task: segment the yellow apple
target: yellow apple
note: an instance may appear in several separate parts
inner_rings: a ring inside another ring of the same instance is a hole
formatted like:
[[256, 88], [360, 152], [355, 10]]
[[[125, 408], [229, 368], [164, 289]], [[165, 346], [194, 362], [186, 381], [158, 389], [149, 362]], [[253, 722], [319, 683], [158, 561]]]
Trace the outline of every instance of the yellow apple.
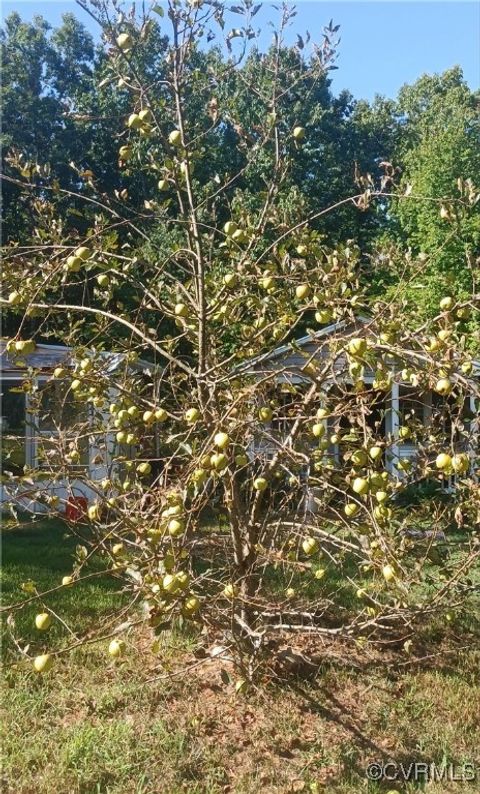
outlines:
[[113, 658], [118, 658], [124, 653], [125, 649], [125, 642], [122, 640], [114, 639], [109, 643], [108, 650], [109, 655]]
[[55, 368], [53, 374], [54, 378], [59, 379], [60, 379], [64, 378], [67, 374], [67, 370], [60, 366]]
[[238, 591], [237, 587], [230, 583], [224, 587], [223, 594], [226, 598], [232, 599], [237, 595]]
[[296, 287], [296, 297], [300, 300], [306, 299], [310, 295], [311, 291], [310, 286], [307, 284], [301, 284]]
[[180, 317], [185, 318], [188, 316], [188, 308], [185, 304], [180, 302], [175, 305], [174, 309], [174, 313], [176, 317]]
[[441, 310], [444, 311], [449, 311], [452, 307], [454, 302], [452, 297], [451, 296], [447, 296], [447, 297], [442, 298], [439, 305]]
[[323, 578], [324, 577], [326, 573], [326, 569], [320, 568], [316, 570], [314, 575], [317, 580], [319, 580]]
[[264, 406], [259, 409], [258, 414], [260, 420], [264, 422], [270, 422], [273, 416], [273, 412], [271, 408], [268, 406]]
[[227, 221], [224, 226], [224, 231], [227, 236], [231, 236], [236, 232], [238, 228], [237, 224], [233, 221]]
[[88, 507], [87, 513], [88, 517], [91, 521], [94, 521], [99, 520], [100, 514], [100, 509], [98, 504], [93, 504]]
[[131, 158], [133, 154], [133, 150], [131, 146], [127, 145], [122, 145], [119, 149], [119, 156], [122, 161], [126, 162], [131, 159]]
[[267, 480], [266, 479], [262, 477], [257, 477], [253, 482], [253, 488], [258, 491], [263, 491], [267, 488], [268, 484]]
[[451, 335], [451, 329], [441, 329], [438, 333], [438, 339], [442, 342], [447, 342]]
[[169, 190], [169, 184], [167, 179], [163, 178], [158, 181], [157, 186], [160, 191], [164, 192]]
[[44, 673], [48, 672], [51, 668], [53, 664], [53, 657], [49, 654], [43, 654], [35, 657], [33, 664], [35, 671], [40, 673]]
[[388, 500], [388, 493], [385, 491], [380, 490], [376, 492], [375, 497], [377, 501], [381, 504]]
[[452, 458], [449, 454], [445, 453], [440, 453], [437, 457], [435, 463], [437, 468], [441, 470], [446, 470], [452, 468]]
[[47, 612], [43, 612], [36, 615], [35, 620], [35, 624], [36, 628], [40, 631], [46, 631], [50, 628], [52, 621], [51, 615]]
[[69, 586], [73, 585], [74, 580], [73, 576], [69, 575], [67, 575], [62, 578], [62, 586]]
[[172, 516], [181, 516], [183, 512], [183, 504], [177, 504], [169, 506], [166, 510], [162, 510], [162, 518], [172, 518]]
[[356, 356], [360, 357], [364, 355], [367, 349], [367, 343], [365, 339], [361, 338], [353, 338], [349, 343], [347, 348], [348, 352], [351, 356]]
[[176, 575], [177, 587], [182, 590], [186, 590], [190, 583], [190, 577], [188, 573], [184, 571], [179, 571]]
[[144, 423], [148, 425], [153, 423], [155, 420], [155, 414], [152, 410], [148, 410], [143, 413], [143, 417], [142, 418]]
[[132, 129], [140, 129], [142, 126], [142, 121], [140, 117], [137, 113], [132, 113], [129, 117], [127, 122], [127, 126]]
[[296, 248], [296, 252], [299, 256], [304, 257], [308, 254], [308, 246], [304, 244], [299, 244]]
[[359, 509], [359, 505], [357, 503], [351, 502], [346, 504], [344, 508], [344, 512], [347, 517], [353, 517], [357, 513]]
[[358, 477], [353, 480], [352, 487], [353, 491], [358, 494], [361, 495], [368, 493], [369, 487], [369, 482], [364, 478]]
[[149, 108], [145, 108], [141, 110], [140, 110], [139, 114], [138, 114], [141, 120], [144, 124], [147, 124], [152, 121], [152, 113], [150, 109]]
[[194, 596], [190, 596], [185, 602], [182, 608], [182, 613], [186, 618], [194, 614], [199, 610], [200, 606], [200, 602], [198, 598]]
[[98, 283], [100, 287], [105, 288], [109, 286], [110, 284], [110, 280], [108, 275], [106, 274], [101, 274], [96, 277], [97, 283]]
[[391, 565], [387, 564], [387, 565], [383, 566], [382, 571], [383, 576], [386, 582], [388, 582], [392, 581], [395, 577], [395, 573], [394, 569]]
[[11, 305], [17, 305], [21, 302], [22, 298], [20, 293], [17, 291], [13, 291], [9, 294], [8, 299], [8, 303]]
[[146, 476], [150, 474], [152, 470], [151, 464], [148, 462], [141, 462], [137, 467], [137, 472], [138, 472], [140, 476]]
[[217, 432], [214, 437], [214, 443], [217, 448], [221, 450], [225, 450], [229, 446], [230, 440], [228, 434], [224, 432]]
[[375, 461], [376, 460], [377, 460], [381, 457], [383, 453], [383, 449], [378, 446], [374, 446], [369, 449], [369, 454], [371, 459]]
[[124, 550], [124, 543], [120, 542], [115, 544], [112, 547], [112, 552], [113, 556], [118, 556], [122, 554]]
[[329, 415], [329, 411], [326, 408], [322, 407], [317, 410], [316, 415], [317, 419], [321, 420], [325, 418]]
[[166, 410], [162, 408], [158, 408], [155, 412], [155, 420], [159, 422], [165, 422], [168, 417], [167, 411]]
[[295, 126], [293, 130], [293, 136], [296, 141], [300, 141], [304, 140], [305, 136], [305, 128], [301, 126]]
[[327, 324], [331, 322], [333, 318], [333, 312], [329, 309], [318, 309], [315, 314], [315, 321], [322, 325]]
[[199, 469], [195, 469], [192, 475], [192, 480], [195, 484], [200, 485], [204, 483], [207, 478], [207, 471], [203, 468], [197, 468]]
[[312, 434], [317, 438], [322, 438], [324, 435], [326, 431], [325, 425], [322, 423], [315, 423], [312, 427]]
[[465, 473], [469, 470], [470, 462], [468, 456], [464, 453], [460, 453], [462, 454], [457, 454], [452, 457], [452, 466], [453, 470], [457, 473]]
[[167, 529], [171, 537], [177, 537], [183, 533], [185, 527], [184, 522], [178, 519], [174, 518], [169, 521]]
[[171, 594], [178, 590], [178, 583], [176, 575], [168, 573], [163, 577], [162, 584], [163, 588], [166, 592]]
[[261, 281], [261, 285], [263, 289], [268, 290], [272, 289], [274, 287], [275, 283], [274, 278], [270, 276], [265, 276]]
[[235, 464], [239, 467], [241, 467], [247, 465], [249, 461], [248, 456], [244, 453], [240, 453], [235, 456]]
[[238, 277], [236, 273], [229, 273], [224, 276], [223, 281], [226, 287], [230, 288], [230, 289], [235, 287], [238, 281]]
[[181, 146], [182, 142], [182, 138], [180, 130], [175, 130], [171, 131], [169, 135], [169, 141], [172, 146], [177, 147]]
[[195, 423], [199, 418], [200, 416], [200, 412], [195, 408], [189, 408], [185, 413], [185, 418], [188, 423], [191, 424]]
[[456, 316], [460, 319], [464, 320], [469, 318], [470, 316], [470, 307], [466, 306], [462, 306], [464, 307], [459, 307], [456, 312]]
[[127, 52], [132, 48], [133, 44], [131, 37], [128, 33], [122, 33], [117, 37], [116, 41], [118, 46], [122, 51]]
[[245, 230], [243, 229], [238, 229], [232, 234], [232, 239], [238, 243], [246, 243], [248, 240], [248, 236]]
[[306, 537], [302, 542], [302, 548], [305, 554], [309, 556], [317, 552], [319, 548], [318, 542], [315, 538], [311, 537]]
[[124, 431], [118, 431], [116, 435], [116, 439], [117, 443], [122, 444], [126, 443], [127, 437], [127, 433]]
[[224, 453], [220, 452], [221, 453], [215, 453], [211, 455], [210, 460], [210, 464], [215, 470], [220, 471], [226, 467], [228, 463], [228, 459]]
[[362, 467], [366, 465], [367, 461], [367, 454], [363, 449], [359, 449], [354, 451], [352, 455], [351, 459], [353, 466], [357, 467]]
[[34, 352], [36, 347], [35, 341], [31, 339], [22, 341], [20, 340], [15, 343], [15, 347], [16, 351], [26, 355], [28, 355]]
[[404, 439], [404, 440], [409, 438], [413, 435], [411, 429], [407, 426], [400, 426], [398, 429], [398, 434], [399, 438]]
[[441, 378], [436, 382], [435, 389], [436, 392], [443, 396], [447, 396], [452, 391], [452, 385], [451, 381], [447, 378]]
[[91, 249], [85, 246], [79, 246], [81, 247], [77, 248], [74, 255], [78, 258], [84, 261], [88, 260], [91, 257], [92, 253]]

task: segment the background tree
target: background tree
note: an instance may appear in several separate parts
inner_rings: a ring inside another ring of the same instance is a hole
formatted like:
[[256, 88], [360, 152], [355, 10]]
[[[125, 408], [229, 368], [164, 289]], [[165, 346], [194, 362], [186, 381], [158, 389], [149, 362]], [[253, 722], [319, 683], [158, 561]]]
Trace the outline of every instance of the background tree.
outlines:
[[[480, 130], [478, 114], [478, 94], [469, 89], [460, 69], [456, 67], [440, 75], [424, 76], [410, 86], [403, 86], [395, 103], [378, 100], [369, 107], [362, 104], [356, 108], [357, 123], [370, 135], [374, 129], [381, 130], [380, 136], [376, 136], [377, 156], [390, 160], [400, 169], [402, 189], [426, 197], [419, 207], [410, 202], [392, 202], [377, 239], [384, 237], [388, 250], [388, 240], [399, 241], [401, 245], [410, 247], [414, 258], [409, 275], [409, 287], [404, 291], [411, 305], [426, 316], [434, 316], [439, 300], [447, 289], [465, 297], [476, 290], [476, 271], [480, 240], [479, 233], [480, 216], [478, 207], [466, 217], [456, 211], [458, 201], [470, 191], [469, 178], [478, 183], [480, 168]], [[421, 263], [419, 273], [416, 258], [419, 254], [428, 259], [428, 265]], [[476, 314], [471, 327], [479, 327]], [[437, 197], [444, 198], [439, 211]], [[383, 279], [390, 280], [387, 272]]]

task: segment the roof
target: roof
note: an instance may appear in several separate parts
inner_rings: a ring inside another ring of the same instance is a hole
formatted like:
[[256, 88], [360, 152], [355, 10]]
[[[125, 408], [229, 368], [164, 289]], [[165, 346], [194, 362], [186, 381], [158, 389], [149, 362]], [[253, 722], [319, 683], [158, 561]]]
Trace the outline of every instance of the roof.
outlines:
[[[298, 339], [267, 352], [247, 361], [240, 365], [240, 369], [253, 367], [265, 360], [271, 360], [280, 357], [286, 353], [291, 353], [293, 344], [296, 347], [304, 347], [318, 339], [321, 339], [347, 327], [353, 321], [342, 320], [307, 335]], [[360, 315], [354, 319], [362, 325], [366, 325], [372, 320], [364, 315]]]
[[[7, 352], [7, 340], [0, 340], [0, 372], [22, 372], [28, 369], [45, 370], [49, 371], [60, 365], [67, 366], [73, 366], [72, 357], [72, 348], [65, 346], [41, 343], [37, 344], [34, 351], [25, 355], [19, 354], [14, 354]], [[127, 360], [127, 355], [123, 353], [113, 353], [106, 351], [100, 351], [90, 350], [85, 355], [95, 355], [105, 360], [107, 373], [115, 372]], [[155, 364], [139, 359], [138, 361], [129, 363], [129, 369], [146, 372], [157, 368]]]
[[[240, 373], [261, 376], [271, 374], [282, 368], [284, 375], [281, 379], [292, 379], [292, 374], [295, 380], [309, 380], [304, 368], [308, 360], [325, 358], [329, 354], [328, 339], [338, 332], [347, 330], [351, 335], [364, 333], [367, 329], [368, 325], [373, 323], [373, 319], [365, 315], [358, 315], [353, 319], [341, 320], [286, 344], [241, 363], [236, 370]], [[348, 370], [348, 363], [345, 351], [341, 350], [336, 357], [331, 369], [337, 376]], [[480, 375], [480, 361], [473, 360], [473, 375]], [[367, 380], [373, 379], [374, 373], [372, 369], [365, 367], [365, 375]], [[278, 361], [283, 358], [282, 362]]]
[[317, 355], [324, 347], [316, 344], [337, 332], [352, 326], [352, 333], [359, 332], [358, 325], [365, 326], [372, 320], [364, 315], [360, 315], [354, 320], [340, 320], [319, 330], [275, 348], [240, 364], [237, 370], [245, 374], [259, 374], [259, 368], [261, 364], [265, 364], [267, 372], [272, 372], [271, 361], [284, 357], [288, 362], [289, 369], [301, 370], [305, 363], [305, 359], [296, 352], [296, 348], [312, 348], [307, 355]]

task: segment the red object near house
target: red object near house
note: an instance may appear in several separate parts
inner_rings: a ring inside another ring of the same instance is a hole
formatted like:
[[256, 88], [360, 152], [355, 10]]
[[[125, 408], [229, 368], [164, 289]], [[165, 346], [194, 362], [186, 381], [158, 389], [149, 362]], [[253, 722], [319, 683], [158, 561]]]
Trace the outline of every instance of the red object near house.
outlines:
[[77, 522], [86, 516], [88, 505], [88, 501], [86, 497], [70, 497], [67, 502], [65, 514], [67, 520]]

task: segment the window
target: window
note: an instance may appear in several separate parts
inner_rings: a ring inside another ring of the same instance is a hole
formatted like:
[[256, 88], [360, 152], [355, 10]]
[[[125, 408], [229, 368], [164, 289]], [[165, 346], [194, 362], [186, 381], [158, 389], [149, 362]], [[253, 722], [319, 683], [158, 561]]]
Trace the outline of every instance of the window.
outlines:
[[303, 395], [300, 395], [286, 391], [280, 391], [276, 396], [275, 402], [277, 406], [275, 409], [274, 416], [271, 423], [271, 429], [278, 432], [285, 437], [291, 430], [294, 422], [298, 415], [299, 409], [302, 405]]
[[417, 391], [412, 387], [401, 386], [399, 390], [399, 424], [402, 425], [418, 422], [424, 424], [425, 420], [426, 406], [425, 395]]
[[[48, 381], [39, 384], [39, 390], [36, 402], [34, 418], [35, 457], [37, 466], [46, 469], [54, 468], [62, 465], [67, 461], [71, 466], [86, 467], [89, 463], [89, 435], [90, 431], [88, 410], [84, 403], [76, 402], [71, 391], [66, 383], [62, 381]], [[68, 455], [73, 455], [70, 461]]]
[[22, 380], [2, 380], [1, 414], [2, 452], [2, 470], [17, 476], [23, 473], [23, 469], [27, 462], [27, 444], [26, 411], [26, 397]]

